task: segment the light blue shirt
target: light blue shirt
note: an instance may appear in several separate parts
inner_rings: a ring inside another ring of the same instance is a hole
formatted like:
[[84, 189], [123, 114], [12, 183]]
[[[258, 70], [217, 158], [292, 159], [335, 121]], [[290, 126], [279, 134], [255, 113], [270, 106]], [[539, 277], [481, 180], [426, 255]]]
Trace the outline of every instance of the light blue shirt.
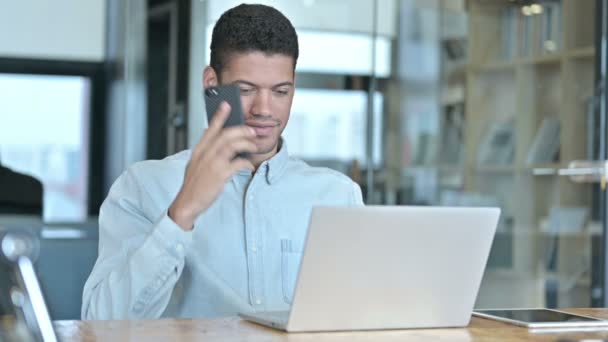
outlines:
[[325, 168], [310, 167], [305, 162], [289, 157], [285, 143], [276, 155], [261, 164], [255, 174], [248, 171], [237, 172], [226, 184], [223, 191], [211, 207], [198, 217], [191, 232], [182, 231], [167, 215], [167, 210], [180, 188], [191, 151], [184, 151], [159, 161], [153, 160], [135, 163], [117, 179], [100, 209], [99, 224], [99, 256], [84, 289], [82, 312], [82, 319], [128, 319], [168, 317], [209, 317], [231, 315], [244, 311], [287, 310], [291, 300], [312, 206], [363, 205], [359, 186], [341, 173]]

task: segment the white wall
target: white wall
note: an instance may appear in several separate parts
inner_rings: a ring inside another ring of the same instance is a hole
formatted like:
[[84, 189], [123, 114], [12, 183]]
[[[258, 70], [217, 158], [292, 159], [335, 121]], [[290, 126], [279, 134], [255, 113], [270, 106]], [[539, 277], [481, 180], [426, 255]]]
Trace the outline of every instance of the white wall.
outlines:
[[[373, 0], [352, 0], [348, 1], [340, 0], [258, 0], [254, 2], [275, 7], [288, 17], [296, 29], [329, 30], [327, 31], [373, 33], [371, 17], [373, 13]], [[395, 13], [397, 9], [396, 0], [379, 0], [378, 5], [378, 34], [386, 35], [391, 37], [395, 35], [397, 17]], [[242, 0], [222, 0], [220, 1], [209, 1], [209, 9], [207, 15], [208, 24], [215, 22], [224, 11], [243, 2]]]
[[0, 57], [66, 60], [89, 61], [94, 62], [104, 60], [105, 53], [106, 0], [18, 0], [14, 1], [0, 1]]
[[199, 0], [191, 0], [190, 52], [189, 69], [188, 112], [188, 147], [191, 148], [200, 140], [203, 131], [207, 126], [205, 107], [203, 99], [203, 87], [202, 76], [203, 70], [206, 65], [205, 59], [206, 48], [210, 43], [207, 39], [207, 21], [205, 20], [207, 11], [207, 3]]

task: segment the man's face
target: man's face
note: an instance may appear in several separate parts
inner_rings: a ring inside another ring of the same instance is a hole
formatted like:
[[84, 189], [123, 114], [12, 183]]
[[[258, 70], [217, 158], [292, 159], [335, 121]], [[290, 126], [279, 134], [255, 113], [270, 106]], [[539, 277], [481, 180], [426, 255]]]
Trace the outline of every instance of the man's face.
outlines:
[[258, 148], [258, 157], [264, 160], [276, 153], [279, 139], [288, 121], [294, 93], [294, 81], [293, 58], [282, 54], [267, 55], [261, 52], [252, 52], [231, 55], [219, 78], [222, 84], [236, 84], [240, 87], [242, 107], [247, 125], [255, 129], [257, 134], [255, 142]]

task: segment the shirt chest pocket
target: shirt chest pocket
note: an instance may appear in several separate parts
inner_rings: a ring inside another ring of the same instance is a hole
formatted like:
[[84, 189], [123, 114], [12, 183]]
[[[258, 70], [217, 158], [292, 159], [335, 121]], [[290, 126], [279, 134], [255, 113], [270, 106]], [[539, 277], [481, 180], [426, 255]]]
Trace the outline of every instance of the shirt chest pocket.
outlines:
[[293, 294], [301, 260], [302, 256], [302, 250], [294, 245], [290, 239], [281, 239], [281, 277], [283, 297], [285, 303], [292, 304]]

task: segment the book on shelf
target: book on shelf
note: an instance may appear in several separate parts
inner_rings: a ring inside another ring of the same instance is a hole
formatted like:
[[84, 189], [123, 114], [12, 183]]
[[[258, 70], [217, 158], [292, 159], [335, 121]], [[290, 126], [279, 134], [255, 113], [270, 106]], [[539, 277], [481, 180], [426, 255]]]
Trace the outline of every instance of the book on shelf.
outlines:
[[539, 55], [544, 51], [543, 44], [544, 41], [543, 36], [544, 33], [543, 24], [545, 20], [545, 8], [543, 4], [540, 14], [539, 12], [530, 13], [521, 15], [521, 51], [520, 56], [525, 58], [528, 57], [533, 57]]
[[533, 43], [535, 41], [534, 37], [536, 32], [535, 27], [535, 16], [531, 15], [520, 15], [520, 18], [519, 22], [521, 35], [519, 52], [520, 57], [529, 57], [534, 54]]
[[543, 11], [540, 15], [542, 24], [541, 27], [541, 37], [540, 48], [543, 54], [551, 54], [559, 51], [561, 47], [562, 31], [562, 6], [561, 2], [558, 1], [554, 2], [547, 2], [543, 3]]
[[443, 206], [464, 207], [499, 207], [503, 208], [497, 228], [497, 233], [508, 233], [512, 232], [514, 218], [510, 212], [505, 209], [504, 201], [493, 195], [489, 194], [484, 194], [476, 192], [470, 192], [458, 190], [441, 190], [439, 196], [439, 205]]
[[514, 124], [514, 120], [510, 119], [505, 121], [497, 122], [493, 123], [479, 146], [477, 157], [477, 161], [478, 165], [508, 165], [513, 162], [515, 138]]
[[546, 233], [551, 235], [570, 234], [579, 234], [583, 232], [589, 216], [589, 209], [585, 207], [569, 207], [562, 206], [558, 207], [554, 207], [550, 208], [548, 218], [546, 225], [541, 225], [541, 230]]
[[560, 121], [556, 118], [544, 118], [540, 127], [535, 136], [527, 155], [526, 165], [530, 166], [534, 165], [550, 163], [555, 160], [559, 151], [560, 143]]
[[488, 194], [484, 194], [476, 192], [471, 192], [456, 190], [441, 190], [439, 197], [439, 205], [444, 206], [467, 207], [500, 207], [501, 203], [498, 197]]
[[502, 46], [500, 58], [505, 60], [509, 60], [515, 58], [517, 54], [518, 23], [520, 18], [519, 7], [515, 6], [510, 6], [503, 9], [501, 13], [501, 32]]
[[464, 62], [466, 59], [467, 46], [467, 42], [466, 38], [451, 38], [443, 40], [443, 46], [445, 54], [450, 61], [457, 62]]
[[444, 74], [449, 78], [456, 73], [461, 72], [464, 74], [465, 69], [467, 65], [467, 42], [466, 38], [450, 38], [442, 41], [443, 50], [442, 57], [442, 62], [444, 66]]
[[424, 132], [419, 134], [417, 139], [413, 161], [413, 165], [430, 165], [435, 161], [436, 157], [436, 137], [430, 133]]
[[548, 270], [556, 271], [557, 267], [557, 261], [558, 237], [566, 235], [575, 236], [582, 234], [585, 230], [589, 219], [589, 209], [585, 207], [550, 207], [548, 218], [541, 219], [539, 225], [540, 231], [552, 237], [546, 249], [546, 266]]
[[556, 53], [561, 49], [562, 42], [563, 22], [562, 4], [561, 1], [545, 1], [539, 4], [533, 4], [537, 10], [522, 13], [518, 13], [520, 32], [521, 32], [520, 47], [519, 53], [520, 57], [532, 57], [536, 55], [544, 55]]
[[441, 145], [440, 156], [442, 164], [449, 165], [459, 165], [463, 162], [464, 148], [464, 132], [465, 118], [464, 103], [459, 103], [451, 104], [444, 107], [444, 115], [442, 116]]

